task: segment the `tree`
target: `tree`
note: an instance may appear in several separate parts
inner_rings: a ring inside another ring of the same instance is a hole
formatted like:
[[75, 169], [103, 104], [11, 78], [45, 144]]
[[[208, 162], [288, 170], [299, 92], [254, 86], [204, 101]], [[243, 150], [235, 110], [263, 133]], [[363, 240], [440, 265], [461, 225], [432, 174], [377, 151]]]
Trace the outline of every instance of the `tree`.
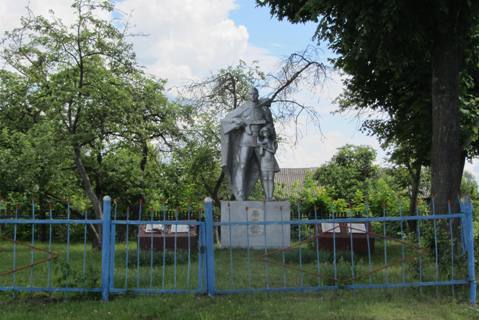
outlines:
[[126, 114], [126, 118], [123, 124], [125, 129], [122, 135], [128, 145], [132, 144], [137, 148], [141, 155], [141, 159], [139, 165], [142, 175], [140, 182], [142, 192], [141, 197], [144, 201], [144, 196], [146, 185], [144, 180], [147, 164], [151, 152], [150, 143], [154, 140], [157, 151], [164, 152], [171, 152], [177, 141], [184, 141], [183, 129], [179, 123], [182, 119], [185, 122], [191, 112], [191, 108], [186, 106], [182, 106], [169, 101], [164, 94], [164, 86], [167, 81], [160, 81], [146, 77], [140, 73], [132, 85], [132, 92], [131, 111]]
[[346, 145], [337, 149], [338, 151], [329, 162], [319, 167], [315, 174], [315, 178], [318, 180], [319, 184], [327, 189], [329, 195], [334, 199], [345, 199], [350, 204], [355, 197], [358, 190], [366, 196], [368, 192], [368, 188], [370, 180], [376, 177], [378, 173], [378, 167], [373, 163], [376, 157], [375, 150], [368, 146], [362, 146]]
[[[7, 193], [26, 194], [39, 200], [51, 200], [66, 199], [69, 195], [78, 194], [74, 187], [77, 181], [71, 174], [70, 169], [73, 165], [68, 156], [70, 150], [68, 145], [55, 134], [54, 123], [47, 118], [45, 112], [47, 108], [40, 102], [43, 98], [39, 92], [32, 89], [29, 81], [15, 73], [0, 69], [0, 127], [2, 128], [0, 141], [0, 169], [2, 177], [0, 184], [0, 196], [6, 197]], [[40, 201], [43, 210], [46, 206], [44, 201]]]
[[[324, 216], [336, 213], [345, 213], [349, 215], [381, 215], [386, 214], [399, 215], [405, 206], [408, 182], [408, 175], [403, 168], [391, 167], [384, 168], [374, 164], [376, 155], [373, 148], [365, 146], [346, 145], [338, 149], [337, 153], [325, 164], [319, 167], [314, 175], [306, 177], [303, 185], [295, 190], [291, 197], [294, 205], [301, 208], [301, 212], [305, 212], [309, 217]], [[416, 231], [410, 226], [411, 231]]]
[[[22, 27], [7, 33], [2, 58], [26, 87], [23, 93], [18, 94], [19, 101], [32, 96], [36, 99], [28, 99], [24, 109], [29, 112], [36, 109], [35, 114], [50, 124], [55, 139], [62, 142], [69, 154], [86, 195], [98, 218], [102, 218], [101, 197], [108, 191], [104, 183], [109, 174], [104, 170], [103, 159], [123, 145], [131, 143], [139, 146], [143, 155], [136, 165], [144, 171], [148, 154], [148, 141], [161, 138], [165, 144], [169, 138], [178, 135], [177, 119], [178, 107], [168, 102], [163, 93], [163, 83], [145, 76], [137, 65], [131, 44], [125, 41], [125, 30], [120, 30], [112, 22], [101, 18], [101, 14], [111, 15], [113, 7], [109, 1], [75, 0], [72, 5], [75, 16], [73, 24], [68, 26], [53, 15], [48, 18], [34, 15], [30, 10], [28, 16], [22, 19]], [[144, 191], [144, 183], [140, 182], [140, 189]], [[95, 234], [100, 241], [99, 231]]]
[[[77, 208], [82, 207], [81, 195], [81, 189], [76, 186], [78, 182], [71, 170], [73, 163], [68, 155], [70, 151], [69, 146], [55, 135], [54, 123], [46, 119], [43, 108], [37, 103], [41, 98], [37, 91], [31, 90], [29, 83], [14, 73], [0, 69], [0, 125], [1, 129], [0, 138], [0, 201], [12, 210], [16, 206], [35, 204], [36, 211], [39, 218], [46, 218], [48, 209], [57, 205], [64, 206], [69, 198], [71, 205]], [[40, 225], [39, 230], [40, 239], [45, 241], [47, 234], [46, 225]]]
[[81, 149], [97, 137], [96, 133], [102, 133], [112, 131], [105, 122], [106, 116], [115, 111], [115, 107], [123, 101], [121, 86], [124, 75], [129, 73], [133, 64], [133, 57], [129, 45], [124, 43], [122, 33], [107, 22], [98, 19], [95, 13], [96, 9], [113, 10], [108, 2], [83, 1], [77, 0], [72, 5], [76, 13], [76, 20], [72, 26], [68, 27], [59, 19], [48, 19], [29, 12], [29, 16], [22, 19], [22, 27], [7, 33], [7, 42], [3, 54], [4, 60], [20, 74], [30, 81], [30, 87], [42, 93], [44, 106], [48, 105], [46, 112], [51, 118], [56, 118], [58, 124], [55, 129], [71, 146], [76, 169], [82, 181], [86, 193], [98, 217], [102, 217], [101, 204], [85, 167]]
[[[99, 196], [106, 194], [120, 198], [124, 203], [141, 202], [145, 203], [149, 201], [147, 196], [149, 187], [146, 182], [151, 181], [149, 176], [152, 172], [148, 167], [150, 159], [154, 161], [153, 168], [157, 165], [155, 157], [159, 156], [159, 153], [169, 153], [175, 144], [181, 140], [181, 129], [178, 123], [185, 115], [188, 109], [168, 101], [164, 94], [164, 82], [138, 73], [133, 75], [131, 82], [124, 85], [126, 104], [114, 116], [115, 126], [112, 131], [100, 131], [96, 138], [85, 146], [84, 158], [87, 171], [93, 177], [95, 194]], [[122, 171], [115, 167], [115, 162], [123, 164]], [[111, 113], [102, 122], [107, 126]], [[122, 181], [123, 184], [118, 185], [113, 181]], [[122, 193], [121, 187], [125, 187]]]
[[311, 219], [315, 219], [326, 216], [330, 213], [343, 208], [338, 208], [338, 203], [333, 200], [326, 187], [320, 185], [316, 179], [311, 174], [306, 176], [303, 184], [294, 189], [293, 194], [289, 196], [291, 200], [293, 208], [298, 208], [300, 212], [307, 215]]
[[[402, 142], [395, 145], [393, 150], [390, 155], [390, 161], [400, 167], [404, 167], [408, 175], [408, 184], [409, 190], [408, 194], [409, 198], [409, 215], [416, 215], [420, 190], [421, 175], [423, 166], [429, 165], [429, 163], [423, 154], [417, 154], [416, 152], [420, 147], [415, 148]], [[415, 226], [411, 225], [413, 230], [414, 230]]]
[[[414, 88], [408, 93], [422, 97], [428, 95], [431, 103], [431, 121], [432, 135], [431, 140], [432, 191], [436, 199], [437, 212], [447, 212], [448, 200], [453, 199], [454, 210], [458, 210], [458, 196], [464, 161], [464, 140], [461, 140], [459, 99], [460, 93], [460, 75], [464, 71], [467, 55], [471, 53], [473, 39], [471, 35], [478, 22], [479, 3], [464, 0], [458, 1], [447, 0], [437, 1], [377, 1], [369, 2], [325, 0], [321, 1], [303, 0], [294, 2], [278, 0], [257, 1], [261, 5], [270, 5], [271, 13], [281, 19], [285, 18], [295, 23], [309, 21], [318, 22], [316, 38], [329, 41], [331, 47], [338, 56], [333, 59], [335, 66], [340, 68], [350, 76], [346, 84], [348, 90], [358, 94], [359, 99], [364, 100], [365, 105], [379, 107], [398, 106], [395, 102], [386, 98], [399, 96], [390, 94], [390, 90], [395, 90], [405, 84], [405, 89]], [[411, 76], [411, 83], [407, 85], [405, 74]], [[381, 95], [382, 99], [373, 99]]]

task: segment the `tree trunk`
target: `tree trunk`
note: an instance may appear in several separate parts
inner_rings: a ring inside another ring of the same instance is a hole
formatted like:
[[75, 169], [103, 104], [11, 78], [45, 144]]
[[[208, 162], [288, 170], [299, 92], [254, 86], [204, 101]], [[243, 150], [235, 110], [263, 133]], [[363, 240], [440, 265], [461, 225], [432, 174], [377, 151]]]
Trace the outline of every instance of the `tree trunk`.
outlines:
[[[97, 219], [103, 219], [102, 208], [102, 204], [96, 195], [90, 181], [90, 179], [82, 161], [81, 156], [81, 150], [79, 146], [74, 146], [75, 163], [77, 171], [79, 174], [86, 194], [90, 201], [92, 205]], [[101, 247], [101, 225], [95, 225], [93, 229], [95, 236], [93, 246], [97, 248]]]
[[[221, 201], [219, 197], [219, 191], [225, 177], [225, 174], [223, 170], [222, 170], [220, 175], [216, 181], [215, 185], [212, 192], [210, 196], [213, 200], [214, 205], [217, 209], [218, 208], [216, 212], [220, 212], [221, 208]], [[215, 228], [215, 232], [216, 240], [217, 245], [221, 247], [221, 240], [220, 242], [221, 236], [221, 229], [219, 226]]]
[[96, 158], [97, 162], [97, 169], [95, 173], [94, 171], [94, 183], [95, 181], [94, 191], [96, 195], [97, 199], [101, 200], [101, 196], [104, 194], [102, 171], [102, 167], [103, 157], [101, 153], [101, 151], [98, 151]]
[[225, 175], [224, 171], [222, 169], [221, 173], [216, 182], [212, 193], [211, 196], [214, 202], [214, 205], [219, 208], [221, 205], [221, 203], [219, 197], [219, 192], [224, 179]]
[[432, 52], [432, 140], [431, 161], [432, 183], [431, 189], [436, 213], [443, 214], [448, 212], [448, 203], [451, 203], [452, 212], [459, 212], [459, 196], [462, 173], [462, 161], [461, 157], [463, 152], [460, 140], [459, 90], [459, 76], [463, 58], [462, 41], [456, 28], [449, 29], [449, 32], [443, 31], [436, 38]]
[[[421, 175], [421, 171], [422, 167], [421, 164], [416, 164], [409, 173], [411, 181], [411, 190], [409, 208], [409, 214], [414, 217], [417, 213], [417, 208], [419, 189]], [[409, 220], [408, 223], [409, 231], [415, 233], [416, 229], [417, 221], [415, 220]]]
[[145, 202], [145, 193], [146, 195], [145, 188], [145, 175], [146, 167], [148, 160], [149, 151], [148, 144], [146, 140], [145, 139], [142, 143], [142, 155], [140, 163], [141, 177], [140, 186], [141, 184], [141, 196], [140, 196], [143, 203]]
[[[40, 219], [45, 220], [47, 217], [47, 207], [43, 192], [42, 189], [39, 193], [40, 195], [39, 199], [40, 209]], [[39, 237], [40, 241], [45, 242], [47, 241], [47, 225], [45, 224], [41, 224], [40, 227]]]

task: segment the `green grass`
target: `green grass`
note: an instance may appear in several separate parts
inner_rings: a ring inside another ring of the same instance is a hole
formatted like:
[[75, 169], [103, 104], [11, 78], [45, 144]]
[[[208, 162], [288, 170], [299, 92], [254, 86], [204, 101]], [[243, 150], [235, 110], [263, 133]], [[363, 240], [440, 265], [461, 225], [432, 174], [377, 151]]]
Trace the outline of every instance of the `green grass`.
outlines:
[[[190, 295], [171, 295], [135, 296], [131, 294], [113, 296], [109, 303], [100, 302], [97, 294], [32, 294], [22, 293], [15, 295], [10, 292], [0, 294], [0, 319], [188, 319], [247, 319], [251, 318], [266, 319], [479, 319], [479, 311], [467, 306], [467, 288], [459, 286], [454, 288], [454, 298], [451, 287], [435, 288], [381, 289], [350, 291], [344, 290], [307, 294], [280, 293], [274, 294], [251, 294], [210, 297]], [[419, 280], [418, 265], [420, 261], [423, 266], [423, 281], [435, 280], [434, 260], [432, 256], [420, 256], [413, 247], [404, 246], [404, 255], [411, 258], [401, 263], [402, 248], [400, 244], [389, 241], [387, 246], [388, 254], [388, 265], [384, 269], [383, 242], [378, 240], [369, 266], [367, 255], [354, 256], [354, 280], [352, 276], [350, 253], [337, 253], [337, 279], [334, 278], [333, 259], [330, 253], [324, 252], [320, 254], [319, 274], [315, 248], [308, 244], [294, 245], [286, 251], [241, 250], [217, 249], [215, 253], [217, 288], [222, 289], [274, 287], [290, 287], [361, 283], [376, 283]], [[178, 251], [176, 255], [171, 252], [142, 252], [137, 256], [136, 241], [130, 241], [126, 258], [127, 247], [125, 243], [117, 244], [115, 254], [115, 288], [134, 288], [138, 285], [143, 288], [195, 289], [198, 283], [198, 252]], [[100, 287], [101, 254], [89, 244], [75, 243], [71, 245], [68, 260], [65, 244], [54, 243], [52, 249], [59, 257], [25, 269], [14, 274], [0, 276], [0, 286], [11, 286], [15, 280], [16, 286], [51, 287]], [[13, 243], [0, 240], [0, 274], [12, 269]], [[32, 260], [32, 251], [28, 243], [16, 245], [16, 266], [27, 266]], [[459, 259], [455, 265], [456, 279], [464, 276], [464, 266]], [[444, 267], [440, 269], [441, 280], [447, 280], [450, 275], [450, 267]], [[34, 249], [33, 253], [35, 261], [48, 257], [47, 253]], [[36, 243], [35, 248], [48, 249], [47, 243]], [[175, 258], [177, 266], [175, 273], [174, 263]]]
[[2, 320], [25, 319], [166, 319], [335, 319], [419, 319], [423, 320], [452, 319], [479, 319], [479, 310], [460, 303], [453, 302], [447, 298], [430, 298], [431, 292], [426, 291], [421, 295], [415, 290], [406, 289], [401, 291], [393, 290], [376, 290], [367, 293], [363, 291], [340, 291], [335, 293], [311, 294], [258, 294], [219, 296], [211, 298], [205, 296], [183, 295], [129, 296], [118, 296], [106, 303], [86, 297], [77, 296], [60, 300], [49, 298], [45, 295], [25, 296], [15, 299], [3, 295], [0, 304], [0, 316]]
[[[272, 250], [266, 252], [262, 250], [218, 249], [215, 252], [216, 285], [218, 289], [232, 289], [273, 287], [305, 287], [375, 283], [410, 281], [419, 281], [418, 267], [421, 262], [423, 270], [422, 281], [435, 281], [434, 259], [430, 256], [421, 256], [409, 248], [404, 248], [406, 260], [401, 263], [402, 248], [396, 243], [388, 243], [388, 262], [384, 261], [382, 242], [377, 241], [375, 253], [371, 257], [371, 265], [367, 255], [354, 255], [354, 270], [349, 252], [338, 252], [336, 262], [337, 271], [335, 276], [333, 256], [327, 252], [321, 252], [319, 266], [315, 249], [303, 244], [284, 251]], [[32, 249], [25, 243], [16, 245], [16, 268], [27, 267], [13, 274], [0, 276], [0, 286], [37, 287], [100, 287], [101, 261], [101, 253], [97, 250], [92, 249], [91, 245], [71, 244], [68, 257], [65, 244], [53, 244], [51, 250], [59, 257], [28, 268], [32, 260]], [[125, 243], [117, 244], [115, 254], [115, 274], [114, 283], [116, 288], [134, 288], [195, 289], [198, 285], [198, 254], [196, 250], [189, 253], [184, 250], [178, 250], [176, 255], [172, 252], [141, 251], [137, 257], [136, 242], [129, 242], [127, 258]], [[1, 258], [0, 265], [0, 274], [13, 269], [13, 243], [4, 241], [0, 245]], [[37, 249], [48, 249], [47, 244], [38, 242], [33, 252], [34, 262], [47, 258], [48, 254]], [[455, 261], [455, 279], [465, 278], [465, 264]], [[439, 268], [440, 280], [448, 280], [450, 276], [450, 266]], [[174, 266], [176, 258], [176, 271]]]

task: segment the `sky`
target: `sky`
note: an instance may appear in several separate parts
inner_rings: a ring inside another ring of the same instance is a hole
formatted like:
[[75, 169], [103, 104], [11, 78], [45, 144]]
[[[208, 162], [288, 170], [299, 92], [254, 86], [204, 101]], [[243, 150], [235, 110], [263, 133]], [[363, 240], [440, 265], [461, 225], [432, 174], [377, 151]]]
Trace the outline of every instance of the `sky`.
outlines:
[[[145, 35], [131, 38], [140, 64], [144, 66], [146, 71], [160, 78], [167, 79], [170, 87], [180, 86], [191, 80], [200, 80], [229, 65], [236, 65], [240, 59], [249, 62], [257, 60], [264, 71], [274, 71], [281, 60], [294, 52], [302, 51], [309, 45], [319, 45], [312, 38], [316, 27], [314, 23], [294, 25], [286, 21], [278, 21], [270, 16], [268, 8], [257, 8], [254, 0], [117, 0], [118, 11], [128, 22], [131, 32]], [[336, 108], [334, 100], [342, 91], [341, 75], [337, 72], [330, 72], [327, 79], [321, 87], [313, 91], [305, 90], [299, 93], [298, 99], [303, 99], [314, 106], [320, 115], [320, 129], [302, 119], [300, 139], [293, 145], [294, 125], [277, 126], [278, 133], [290, 139], [280, 145], [277, 154], [280, 167], [316, 167], [328, 161], [334, 154], [338, 148], [346, 144], [359, 144], [372, 146], [378, 153], [378, 163], [385, 164], [386, 153], [382, 151], [375, 137], [367, 136], [359, 131], [362, 119], [350, 114], [341, 114], [333, 113]], [[25, 7], [28, 2], [33, 11], [38, 14], [47, 14], [50, 8], [67, 23], [73, 19], [68, 0], [0, 0], [0, 33], [17, 26], [20, 16], [25, 15]], [[334, 56], [325, 43], [319, 44], [321, 62], [326, 63], [328, 58]], [[479, 160], [466, 164], [466, 169], [479, 178]]]

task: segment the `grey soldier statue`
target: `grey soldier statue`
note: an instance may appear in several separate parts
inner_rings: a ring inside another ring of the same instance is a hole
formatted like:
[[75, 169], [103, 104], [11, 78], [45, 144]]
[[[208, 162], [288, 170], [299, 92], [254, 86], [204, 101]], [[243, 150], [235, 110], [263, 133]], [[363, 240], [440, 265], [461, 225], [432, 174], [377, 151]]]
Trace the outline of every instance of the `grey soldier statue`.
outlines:
[[247, 200], [258, 179], [260, 177], [263, 188], [266, 201], [271, 201], [274, 189], [274, 173], [279, 171], [279, 167], [274, 156], [276, 149], [276, 137], [272, 115], [270, 109], [270, 100], [266, 99], [258, 100], [258, 89], [251, 87], [248, 94], [248, 100], [234, 110], [228, 113], [221, 122], [222, 167], [229, 180], [232, 191], [236, 200]]

